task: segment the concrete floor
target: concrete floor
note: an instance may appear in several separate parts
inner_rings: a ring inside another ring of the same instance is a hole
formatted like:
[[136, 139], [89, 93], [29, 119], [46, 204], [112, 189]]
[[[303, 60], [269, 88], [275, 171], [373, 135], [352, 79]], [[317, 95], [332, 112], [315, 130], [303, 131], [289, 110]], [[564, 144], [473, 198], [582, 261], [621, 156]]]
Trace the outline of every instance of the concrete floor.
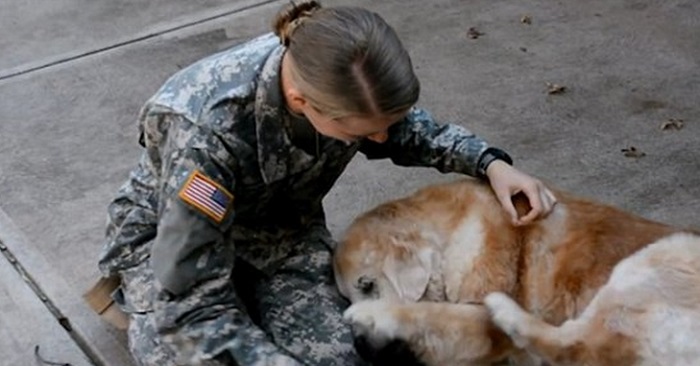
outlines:
[[[461, 124], [511, 153], [519, 168], [560, 187], [631, 210], [646, 217], [685, 226], [700, 226], [696, 213], [700, 207], [700, 104], [697, 99], [700, 92], [700, 4], [693, 0], [550, 1], [460, 0], [385, 0], [327, 0], [325, 5], [352, 4], [375, 9], [396, 27], [412, 56], [424, 89], [420, 104], [442, 120]], [[0, 355], [0, 365], [18, 365], [14, 360], [34, 360], [34, 345], [41, 344], [43, 357], [60, 362], [129, 365], [124, 335], [99, 322], [80, 298], [98, 274], [96, 260], [103, 234], [107, 203], [139, 156], [134, 119], [141, 105], [171, 73], [202, 57], [268, 30], [269, 19], [285, 1], [134, 1], [30, 0], [0, 3], [0, 123], [0, 242], [14, 255], [46, 296], [40, 300], [19, 276], [3, 275], [1, 289], [17, 298], [1, 302], [0, 325], [13, 331], [0, 331]], [[326, 199], [330, 228], [338, 235], [353, 216], [381, 201], [406, 194], [425, 184], [456, 178], [423, 168], [402, 168], [385, 161], [369, 162], [359, 154]], [[683, 129], [660, 129], [663, 122], [671, 118], [684, 120]], [[566, 86], [564, 94], [548, 95], [546, 82]], [[71, 332], [52, 323], [57, 315], [71, 323]], [[627, 158], [622, 150], [634, 147], [645, 156]], [[467, 37], [470, 26], [485, 34], [475, 40]], [[25, 316], [31, 327], [11, 321]], [[9, 273], [7, 263], [1, 263], [0, 271]], [[529, 15], [530, 25], [521, 21]]]

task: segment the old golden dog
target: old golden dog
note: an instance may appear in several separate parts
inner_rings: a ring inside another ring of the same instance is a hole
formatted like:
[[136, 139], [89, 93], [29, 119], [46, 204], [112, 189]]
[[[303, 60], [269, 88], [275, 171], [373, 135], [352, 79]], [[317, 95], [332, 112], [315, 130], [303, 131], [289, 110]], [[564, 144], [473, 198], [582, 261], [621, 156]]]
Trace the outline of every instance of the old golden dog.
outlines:
[[[353, 325], [358, 350], [377, 364], [426, 365], [487, 365], [505, 362], [516, 364], [587, 365], [700, 365], [700, 237], [691, 231], [652, 221], [619, 209], [556, 190], [558, 203], [550, 215], [528, 226], [513, 227], [488, 185], [467, 179], [426, 187], [407, 197], [384, 203], [356, 218], [347, 229], [335, 253], [335, 270], [339, 289], [352, 303], [344, 318]], [[515, 203], [521, 213], [528, 209], [525, 197], [515, 196]]]

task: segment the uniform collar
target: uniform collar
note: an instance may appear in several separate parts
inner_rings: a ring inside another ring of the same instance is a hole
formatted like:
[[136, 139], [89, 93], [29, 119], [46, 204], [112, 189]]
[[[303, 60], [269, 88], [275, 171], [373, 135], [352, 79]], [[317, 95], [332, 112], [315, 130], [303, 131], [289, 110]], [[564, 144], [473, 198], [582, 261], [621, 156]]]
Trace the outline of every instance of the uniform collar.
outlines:
[[256, 91], [255, 112], [258, 161], [262, 177], [265, 183], [269, 184], [276, 181], [309, 168], [314, 162], [314, 158], [299, 148], [292, 145], [291, 139], [288, 131], [286, 111], [280, 83], [280, 67], [285, 48], [280, 46], [273, 50], [263, 66]]

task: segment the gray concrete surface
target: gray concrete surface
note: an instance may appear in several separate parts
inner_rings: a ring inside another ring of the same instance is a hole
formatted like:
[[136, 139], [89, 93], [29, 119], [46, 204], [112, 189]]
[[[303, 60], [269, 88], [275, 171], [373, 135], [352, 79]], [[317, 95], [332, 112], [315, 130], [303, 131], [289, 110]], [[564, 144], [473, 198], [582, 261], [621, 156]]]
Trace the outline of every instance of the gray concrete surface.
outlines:
[[[355, 4], [375, 9], [397, 28], [414, 60], [424, 90], [420, 102], [442, 120], [460, 123], [510, 152], [519, 168], [563, 188], [622, 207], [650, 218], [687, 226], [700, 226], [696, 213], [700, 205], [699, 112], [700, 4], [693, 0], [548, 1], [544, 0], [505, 1], [415, 0], [334, 0], [325, 4]], [[88, 4], [73, 0], [46, 2], [33, 0], [25, 3], [0, 2], [0, 49], [12, 51], [0, 53], [0, 238], [34, 277], [41, 288], [72, 325], [71, 338], [91, 355], [96, 364], [129, 365], [124, 336], [103, 324], [83, 305], [81, 296], [97, 274], [95, 262], [103, 233], [106, 204], [136, 161], [138, 150], [134, 120], [141, 104], [172, 73], [192, 61], [267, 30], [269, 19], [283, 2], [240, 1], [172, 2], [100, 1]], [[353, 216], [383, 200], [403, 195], [426, 184], [455, 178], [430, 169], [397, 167], [386, 161], [370, 162], [358, 155], [326, 200], [330, 229], [338, 235]], [[684, 119], [683, 129], [661, 130], [660, 125], [669, 118]], [[564, 94], [548, 95], [546, 82], [567, 86]], [[632, 146], [646, 154], [640, 158], [626, 157], [621, 150]], [[24, 282], [2, 277], [4, 286], [22, 291]], [[485, 34], [475, 40], [466, 36], [471, 26]], [[524, 15], [531, 16], [531, 25], [520, 21]], [[0, 344], [0, 354], [14, 351]]]
[[147, 1], [131, 0], [87, 2], [78, 0], [22, 1], [3, 2], [0, 17], [0, 33], [7, 36], [0, 38], [0, 49], [5, 51], [0, 60], [0, 78], [4, 78], [35, 69], [85, 56], [102, 50], [116, 48], [139, 39], [147, 39], [172, 30], [194, 25], [241, 11], [249, 7], [272, 2], [272, 0], [240, 0], [236, 1], [208, 0], [194, 2], [183, 0], [163, 0]]
[[[34, 365], [37, 358], [35, 354], [35, 347], [39, 346], [38, 355], [48, 361], [67, 363], [76, 366], [85, 366], [89, 365], [87, 358], [65, 330], [46, 308], [39, 297], [32, 290], [31, 286], [25, 286], [22, 276], [13, 267], [13, 263], [3, 257], [0, 261], [0, 308], [0, 347], [1, 352], [0, 365]], [[0, 251], [4, 247], [0, 242]]]

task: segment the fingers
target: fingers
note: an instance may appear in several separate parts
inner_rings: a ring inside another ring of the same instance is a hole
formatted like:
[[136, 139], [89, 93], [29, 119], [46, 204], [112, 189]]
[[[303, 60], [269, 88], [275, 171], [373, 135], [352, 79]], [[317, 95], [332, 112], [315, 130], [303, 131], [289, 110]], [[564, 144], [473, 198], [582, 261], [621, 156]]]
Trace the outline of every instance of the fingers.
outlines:
[[541, 211], [536, 209], [533, 207], [526, 215], [520, 218], [517, 218], [514, 223], [516, 225], [525, 225], [530, 223], [534, 220], [540, 215]]
[[548, 189], [545, 187], [543, 191], [546, 199], [546, 204], [547, 204], [546, 208], [544, 212], [547, 213], [551, 212], [551, 211], [556, 204], [557, 200], [553, 193]]
[[[539, 217], [545, 216], [550, 213], [557, 201], [555, 196], [552, 193], [542, 182], [516, 170], [509, 165], [505, 164], [491, 164], [495, 167], [489, 172], [489, 180], [502, 206], [510, 216], [514, 225], [524, 225], [530, 223]], [[520, 219], [513, 203], [512, 196], [521, 192], [527, 197], [531, 210]]]
[[544, 189], [539, 190], [539, 198], [542, 204], [542, 210], [540, 214], [544, 215], [550, 212], [553, 206], [554, 202], [552, 198], [546, 189], [542, 188]]
[[538, 184], [524, 192], [528, 198], [532, 209], [524, 216], [520, 218], [516, 218], [513, 222], [517, 225], [524, 225], [529, 223], [540, 217], [544, 217], [550, 213], [557, 202], [557, 200], [553, 193], [542, 184]]
[[508, 191], [504, 191], [506, 192], [501, 192], [497, 194], [498, 200], [500, 201], [501, 205], [506, 211], [511, 218], [511, 221], [517, 226], [518, 219], [517, 212], [513, 204], [511, 197], [511, 193]]
[[547, 210], [547, 204], [549, 200], [542, 197], [542, 192], [538, 184], [535, 184], [526, 186], [523, 192], [528, 198], [531, 208], [531, 210], [524, 216], [520, 218], [516, 218], [514, 222], [517, 225], [523, 225], [527, 224], [531, 222], [535, 219], [540, 216], [541, 213]]

